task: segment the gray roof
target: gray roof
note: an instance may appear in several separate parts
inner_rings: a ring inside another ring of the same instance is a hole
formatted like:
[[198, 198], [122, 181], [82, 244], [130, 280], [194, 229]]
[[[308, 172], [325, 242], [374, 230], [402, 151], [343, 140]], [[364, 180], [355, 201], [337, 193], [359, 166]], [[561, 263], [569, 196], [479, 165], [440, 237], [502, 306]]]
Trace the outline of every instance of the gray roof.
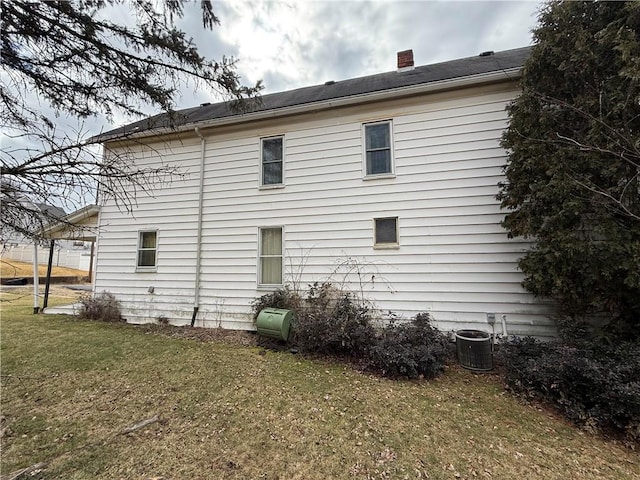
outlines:
[[[490, 73], [522, 67], [530, 52], [531, 47], [520, 48], [449, 61], [425, 66], [418, 66], [410, 70], [389, 72], [302, 88], [261, 96], [261, 104], [251, 107], [250, 112], [276, 111], [283, 108], [301, 105], [311, 105], [318, 102], [351, 97], [375, 92], [390, 91], [401, 88]], [[151, 129], [183, 127], [194, 124], [204, 124], [208, 121], [237, 116], [247, 112], [234, 111], [226, 101], [221, 103], [208, 104], [177, 111], [170, 115], [165, 113], [153, 116], [148, 118], [102, 134], [98, 138], [118, 137], [129, 134], [138, 133]]]
[[44, 214], [48, 221], [54, 221], [55, 219], [59, 219], [63, 218], [67, 213], [60, 207], [52, 205], [48, 205], [40, 202], [37, 206], [43, 214]]

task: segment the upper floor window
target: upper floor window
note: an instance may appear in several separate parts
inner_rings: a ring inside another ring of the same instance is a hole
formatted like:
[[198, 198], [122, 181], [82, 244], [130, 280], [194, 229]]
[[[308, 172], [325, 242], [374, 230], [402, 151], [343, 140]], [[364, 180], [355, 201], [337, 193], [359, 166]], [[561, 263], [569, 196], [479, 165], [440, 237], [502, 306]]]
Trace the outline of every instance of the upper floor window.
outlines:
[[261, 139], [261, 185], [265, 186], [274, 185], [283, 185], [284, 137], [280, 136], [265, 138]]
[[155, 270], [157, 263], [157, 231], [140, 231], [139, 233], [137, 259], [137, 266], [138, 270]]
[[392, 128], [391, 121], [384, 121], [364, 125], [365, 149], [365, 176], [388, 175], [393, 174]]

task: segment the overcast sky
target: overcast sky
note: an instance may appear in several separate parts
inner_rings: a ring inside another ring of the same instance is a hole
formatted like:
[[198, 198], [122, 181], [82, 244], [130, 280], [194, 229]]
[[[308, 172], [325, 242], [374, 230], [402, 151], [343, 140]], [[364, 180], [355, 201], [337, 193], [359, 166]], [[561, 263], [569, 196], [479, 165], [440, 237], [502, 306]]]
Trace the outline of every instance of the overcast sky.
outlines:
[[[193, 39], [202, 55], [218, 61], [224, 56], [237, 58], [237, 70], [245, 84], [252, 85], [260, 79], [264, 83], [264, 94], [396, 70], [396, 52], [412, 48], [416, 65], [423, 65], [475, 55], [488, 50], [498, 51], [530, 45], [532, 28], [536, 25], [540, 1], [405, 1], [391, 0], [361, 1], [324, 1], [292, 0], [283, 2], [262, 0], [246, 1], [213, 1], [215, 12], [222, 24], [211, 30], [203, 29], [199, 1], [185, 5], [184, 17], [177, 22], [179, 28]], [[102, 117], [85, 119], [80, 126], [77, 119], [53, 115], [50, 108], [35, 98], [36, 108], [55, 119], [58, 130], [75, 138], [77, 131], [86, 138], [136, 120], [116, 112], [111, 123]], [[204, 102], [217, 102], [223, 100], [213, 92], [186, 85], [177, 101], [177, 108], [188, 108]], [[107, 8], [101, 13], [116, 22], [130, 25], [135, 19], [126, 0], [122, 5]], [[1, 145], [10, 148], [28, 145], [29, 139], [4, 137]], [[141, 108], [149, 115], [157, 113], [151, 107]]]
[[[193, 38], [202, 54], [215, 60], [225, 55], [238, 58], [238, 71], [246, 85], [262, 79], [265, 87], [264, 93], [269, 93], [394, 70], [397, 51], [413, 49], [416, 66], [475, 55], [488, 50], [497, 51], [531, 45], [531, 29], [536, 25], [536, 13], [541, 2], [531, 1], [351, 1], [298, 1], [278, 2], [258, 0], [252, 2], [230, 1], [214, 1], [214, 8], [222, 24], [211, 31], [202, 29], [200, 12], [197, 5], [185, 8], [185, 16], [178, 25]], [[204, 102], [220, 101], [213, 93], [185, 88], [178, 107], [185, 108]], [[124, 117], [115, 123], [125, 122]]]

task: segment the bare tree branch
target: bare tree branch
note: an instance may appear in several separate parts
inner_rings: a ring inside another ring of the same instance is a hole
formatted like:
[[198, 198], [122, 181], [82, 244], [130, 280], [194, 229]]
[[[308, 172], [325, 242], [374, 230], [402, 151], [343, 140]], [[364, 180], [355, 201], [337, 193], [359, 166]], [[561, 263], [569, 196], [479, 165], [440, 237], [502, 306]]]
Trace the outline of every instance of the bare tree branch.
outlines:
[[[253, 86], [243, 86], [235, 70], [236, 59], [223, 57], [219, 62], [200, 55], [192, 40], [174, 26], [175, 20], [183, 16], [186, 0], [78, 0], [66, 1], [0, 0], [3, 24], [0, 33], [2, 48], [0, 80], [0, 127], [8, 141], [3, 143], [0, 160], [2, 213], [0, 229], [0, 240], [5, 241], [13, 232], [38, 241], [45, 226], [61, 220], [54, 206], [72, 210], [97, 200], [97, 194], [111, 197], [121, 209], [132, 212], [139, 195], [152, 195], [154, 188], [185, 176], [177, 167], [160, 162], [152, 167], [140, 167], [133, 162], [131, 152], [103, 155], [98, 140], [80, 127], [75, 132], [59, 127], [59, 119], [66, 117], [78, 119], [103, 116], [110, 120], [116, 112], [135, 117], [141, 117], [143, 104], [172, 116], [179, 88], [187, 83], [204, 84], [233, 106], [249, 106], [253, 100], [259, 100], [260, 82]], [[128, 7], [136, 22], [133, 28], [114, 22], [103, 13], [106, 7]], [[203, 26], [209, 30], [219, 23], [210, 0], [201, 0]]]

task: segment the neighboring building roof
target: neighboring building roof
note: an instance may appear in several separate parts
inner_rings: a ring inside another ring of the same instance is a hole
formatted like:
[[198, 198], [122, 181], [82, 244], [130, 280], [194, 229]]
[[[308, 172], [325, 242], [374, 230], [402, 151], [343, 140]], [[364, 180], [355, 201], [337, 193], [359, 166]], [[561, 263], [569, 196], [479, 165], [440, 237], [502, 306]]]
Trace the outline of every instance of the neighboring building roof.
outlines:
[[460, 78], [481, 76], [496, 72], [505, 72], [521, 68], [529, 55], [531, 46], [516, 49], [486, 54], [403, 70], [389, 72], [302, 88], [261, 96], [261, 105], [256, 105], [247, 112], [239, 112], [231, 109], [228, 102], [203, 105], [178, 111], [170, 115], [165, 113], [148, 118], [105, 133], [95, 138], [106, 140], [161, 129], [183, 129], [188, 126], [205, 126], [209, 123], [226, 119], [230, 122], [236, 117], [243, 117], [260, 112], [273, 112], [290, 107], [310, 105], [333, 100], [357, 97], [378, 92], [393, 91], [419, 85], [426, 85]]
[[97, 233], [100, 207], [96, 205], [88, 205], [78, 210], [60, 218], [60, 222], [45, 229], [43, 235], [45, 238], [56, 239], [69, 239], [78, 240], [95, 241]]
[[56, 206], [44, 204], [45, 203], [40, 203], [36, 205], [45, 215], [48, 223], [52, 223], [56, 219], [60, 219], [64, 217], [67, 213], [61, 208]]

